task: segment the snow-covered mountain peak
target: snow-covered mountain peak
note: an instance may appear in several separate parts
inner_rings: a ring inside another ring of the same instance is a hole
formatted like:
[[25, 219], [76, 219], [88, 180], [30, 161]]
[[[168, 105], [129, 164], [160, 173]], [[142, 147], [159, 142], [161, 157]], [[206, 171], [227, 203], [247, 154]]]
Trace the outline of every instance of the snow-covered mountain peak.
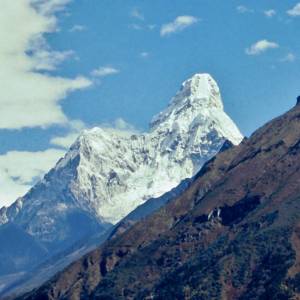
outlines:
[[65, 222], [70, 222], [69, 213], [82, 214], [98, 222], [116, 223], [139, 205], [153, 197], [158, 197], [175, 187], [184, 179], [192, 177], [202, 166], [209, 159], [219, 151], [226, 139], [237, 145], [241, 141], [242, 136], [237, 127], [224, 111], [219, 89], [216, 83], [209, 74], [197, 74], [184, 82], [181, 89], [172, 100], [168, 107], [154, 118], [152, 124], [150, 132], [141, 134], [102, 127], [97, 127], [83, 132], [78, 138], [67, 153], [45, 177], [43, 181], [38, 184], [26, 195], [19, 202], [23, 205], [14, 205], [0, 213], [0, 222], [15, 221], [40, 240], [49, 243], [60, 242], [70, 238], [66, 230], [71, 233], [73, 224], [67, 226]]
[[223, 104], [220, 97], [220, 91], [218, 86], [215, 80], [208, 74], [195, 74], [194, 76], [184, 82], [180, 91], [176, 95], [175, 99], [180, 101], [188, 98], [192, 100], [192, 102], [197, 102], [198, 105], [209, 108], [217, 108], [223, 110]]
[[220, 133], [234, 144], [239, 144], [241, 140], [241, 134], [236, 126], [224, 111], [224, 109], [219, 88], [215, 80], [208, 74], [196, 74], [189, 79], [183, 82], [181, 88], [165, 110], [161, 112], [152, 119], [150, 126], [152, 134], [157, 135], [165, 135], [170, 133], [179, 132], [181, 136], [190, 136], [196, 134], [200, 139], [200, 136], [204, 138], [210, 132], [215, 130]]
[[174, 119], [181, 120], [181, 124], [183, 124], [182, 120], [184, 119], [188, 121], [196, 114], [201, 114], [206, 115], [216, 110], [223, 111], [223, 104], [221, 98], [219, 87], [213, 78], [208, 74], [196, 74], [189, 79], [183, 82], [181, 88], [169, 104], [168, 107], [153, 118], [150, 124], [151, 131], [159, 127], [166, 127], [165, 121]]

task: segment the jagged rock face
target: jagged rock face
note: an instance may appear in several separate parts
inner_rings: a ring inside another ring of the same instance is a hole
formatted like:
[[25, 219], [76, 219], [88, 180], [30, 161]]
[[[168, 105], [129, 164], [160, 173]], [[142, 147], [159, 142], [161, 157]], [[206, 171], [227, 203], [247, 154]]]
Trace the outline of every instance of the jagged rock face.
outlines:
[[234, 300], [267, 299], [300, 299], [300, 208], [299, 204], [300, 186], [300, 107], [296, 106], [284, 115], [268, 123], [253, 134], [250, 139], [244, 140], [238, 147], [229, 147], [205, 164], [188, 189], [161, 209], [76, 262], [38, 289], [18, 299], [32, 300], [37, 299], [215, 299]]
[[237, 128], [224, 111], [218, 86], [214, 80], [207, 74], [197, 74], [185, 82], [166, 110], [153, 119], [149, 133], [141, 134], [124, 132], [106, 128], [96, 128], [84, 131], [65, 156], [30, 192], [7, 209], [2, 209], [0, 216], [0, 222], [4, 223], [10, 221], [15, 222], [25, 228], [27, 232], [44, 242], [50, 244], [61, 243], [73, 236], [71, 242], [76, 238], [76, 219], [80, 218], [87, 228], [82, 228], [82, 235], [90, 230], [97, 230], [98, 226], [104, 223], [116, 223], [130, 212], [149, 198], [158, 197], [178, 185], [182, 180], [193, 176], [207, 160], [217, 153], [226, 138], [236, 145], [241, 141], [242, 136]]
[[218, 88], [213, 79], [207, 75], [197, 75], [184, 83], [182, 89], [173, 100], [168, 108], [153, 119], [149, 133], [138, 135], [121, 134], [115, 131], [99, 128], [87, 131], [79, 138], [72, 151], [79, 152], [80, 160], [77, 170], [78, 176], [72, 187], [72, 192], [77, 199], [84, 199], [84, 203], [89, 202], [92, 210], [96, 212], [99, 217], [109, 222], [115, 223], [125, 216], [136, 207], [151, 197], [157, 197], [177, 186], [181, 180], [193, 176], [207, 160], [217, 153], [226, 138], [236, 144], [240, 142], [242, 136], [236, 127], [224, 112]]

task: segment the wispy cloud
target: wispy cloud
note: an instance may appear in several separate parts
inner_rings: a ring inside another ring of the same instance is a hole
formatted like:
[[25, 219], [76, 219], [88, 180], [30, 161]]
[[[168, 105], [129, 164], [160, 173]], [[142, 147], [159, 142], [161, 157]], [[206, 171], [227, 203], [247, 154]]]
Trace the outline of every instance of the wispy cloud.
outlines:
[[261, 40], [255, 43], [245, 50], [246, 54], [251, 55], [256, 55], [263, 54], [261, 53], [268, 51], [266, 50], [272, 49], [279, 48], [279, 44], [278, 44], [274, 42], [269, 41], [265, 39], [263, 40]]
[[271, 9], [267, 10], [265, 10], [264, 13], [266, 17], [271, 18], [275, 16], [277, 12], [275, 11], [277, 10]]
[[242, 14], [247, 13], [253, 13], [254, 11], [253, 9], [249, 8], [248, 7], [243, 5], [240, 5], [236, 7], [237, 12]]
[[[55, 12], [63, 10], [65, 6], [69, 1], [65, 0], [55, 0], [21, 1], [2, 0], [0, 14], [0, 39], [2, 42], [0, 45], [0, 62], [1, 66], [0, 71], [1, 82], [0, 99], [0, 129], [19, 129], [25, 127], [45, 127], [54, 124], [63, 124], [69, 122], [68, 118], [64, 113], [60, 105], [60, 101], [66, 97], [73, 91], [89, 87], [92, 83], [89, 79], [79, 76], [74, 79], [52, 76], [46, 73], [36, 72], [43, 70], [49, 71], [55, 69], [60, 62], [73, 55], [72, 51], [59, 52], [51, 50], [43, 35], [47, 33], [52, 33], [58, 30]], [[18, 32], [18, 34], [12, 34], [12, 32]]]
[[290, 63], [295, 61], [296, 59], [296, 57], [294, 53], [288, 53], [286, 56], [281, 59], [281, 62], [290, 62]]
[[10, 151], [0, 156], [0, 208], [3, 206], [7, 206], [11, 204], [19, 197], [24, 195], [31, 187], [35, 182], [42, 178], [43, 175], [52, 168], [59, 159], [64, 155], [65, 151], [54, 149], [47, 149], [49, 150], [35, 152], [17, 151]]
[[76, 56], [75, 52], [71, 50], [65, 51], [52, 51], [50, 52], [46, 50], [41, 50], [36, 52], [32, 55], [32, 59], [36, 60], [35, 61], [35, 70], [43, 70], [52, 71], [56, 69], [59, 64], [68, 59]]
[[70, 146], [74, 143], [77, 138], [79, 133], [75, 132], [70, 132], [70, 133], [64, 136], [60, 136], [54, 137], [50, 140], [50, 142], [52, 145], [60, 147], [65, 149], [69, 149]]
[[148, 58], [150, 55], [150, 53], [148, 52], [141, 52], [140, 55], [141, 58]]
[[117, 118], [119, 119], [116, 119], [113, 125], [115, 125], [112, 127], [118, 130], [125, 131], [126, 131], [130, 133], [137, 132], [138, 132], [136, 128], [131, 124], [127, 122], [123, 119], [121, 118]]
[[291, 9], [287, 11], [287, 14], [293, 17], [295, 17], [300, 16], [300, 2], [297, 4]]
[[131, 29], [139, 31], [143, 30], [147, 30], [151, 31], [155, 29], [156, 27], [156, 25], [154, 24], [140, 24], [133, 23], [128, 25], [128, 27]]
[[138, 8], [134, 8], [130, 13], [130, 16], [135, 19], [136, 19], [136, 22], [129, 24], [128, 28], [135, 30], [141, 31], [142, 30], [149, 30], [151, 31], [155, 29], [157, 25], [153, 24], [148, 24], [145, 22], [145, 18], [143, 14]]
[[148, 25], [147, 26], [149, 30], [153, 30], [158, 26], [154, 24], [150, 24]]
[[70, 28], [69, 32], [81, 32], [87, 30], [87, 27], [83, 25], [75, 24], [77, 25], [75, 25], [71, 28]]
[[91, 75], [97, 77], [104, 77], [116, 74], [120, 72], [119, 70], [113, 67], [105, 66], [107, 67], [103, 66], [105, 67], [100, 67], [96, 69], [91, 72]]
[[173, 21], [169, 23], [165, 24], [161, 27], [160, 34], [162, 37], [165, 36], [179, 32], [185, 29], [198, 22], [200, 20], [199, 19], [193, 16], [185, 15], [181, 16], [179, 16]]
[[132, 23], [134, 24], [130, 24], [128, 27], [131, 29], [138, 30], [143, 30], [144, 28], [144, 27], [138, 24]]
[[59, 11], [64, 11], [66, 7], [66, 5], [72, 1], [73, 0], [33, 0], [31, 1], [30, 1], [33, 7], [39, 11], [39, 13], [43, 14], [44, 15], [49, 15], [49, 16]]
[[130, 16], [139, 20], [144, 21], [145, 19], [144, 15], [140, 12], [138, 8], [134, 8], [134, 10], [133, 8], [130, 14]]
[[69, 132], [66, 135], [62, 136], [55, 136], [51, 138], [50, 143], [51, 144], [55, 146], [57, 146], [61, 148], [68, 149], [75, 141], [79, 135], [82, 130], [86, 129], [86, 125], [80, 120], [72, 120], [68, 125]]

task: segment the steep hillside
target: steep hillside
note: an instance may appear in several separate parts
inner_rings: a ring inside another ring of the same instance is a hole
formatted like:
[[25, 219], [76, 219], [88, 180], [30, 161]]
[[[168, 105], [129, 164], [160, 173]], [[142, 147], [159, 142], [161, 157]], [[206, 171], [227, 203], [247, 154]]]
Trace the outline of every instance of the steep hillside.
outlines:
[[298, 105], [290, 111], [261, 128], [239, 146], [230, 148], [222, 152], [204, 166], [189, 189], [160, 210], [73, 264], [42, 287], [21, 298], [24, 299], [195, 299], [299, 299], [300, 295], [300, 131], [300, 106]]

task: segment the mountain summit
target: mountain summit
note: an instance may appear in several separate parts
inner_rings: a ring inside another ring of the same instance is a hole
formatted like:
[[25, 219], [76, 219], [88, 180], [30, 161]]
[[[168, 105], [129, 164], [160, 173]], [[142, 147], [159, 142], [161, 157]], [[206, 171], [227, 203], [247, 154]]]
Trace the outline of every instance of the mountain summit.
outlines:
[[184, 82], [181, 89], [172, 100], [166, 110], [154, 117], [151, 123], [149, 133], [139, 134], [105, 128], [94, 128], [83, 132], [65, 155], [50, 172], [23, 197], [17, 200], [11, 207], [0, 209], [0, 224], [13, 223], [32, 236], [47, 249], [50, 253], [62, 250], [93, 232], [104, 230], [108, 224], [115, 224], [139, 205], [151, 198], [160, 196], [178, 185], [183, 179], [191, 177], [196, 174], [206, 161], [216, 154], [222, 146], [226, 139], [237, 145], [242, 139], [242, 135], [232, 121], [224, 111], [219, 89], [215, 81], [207, 74], [196, 74], [190, 79]]

